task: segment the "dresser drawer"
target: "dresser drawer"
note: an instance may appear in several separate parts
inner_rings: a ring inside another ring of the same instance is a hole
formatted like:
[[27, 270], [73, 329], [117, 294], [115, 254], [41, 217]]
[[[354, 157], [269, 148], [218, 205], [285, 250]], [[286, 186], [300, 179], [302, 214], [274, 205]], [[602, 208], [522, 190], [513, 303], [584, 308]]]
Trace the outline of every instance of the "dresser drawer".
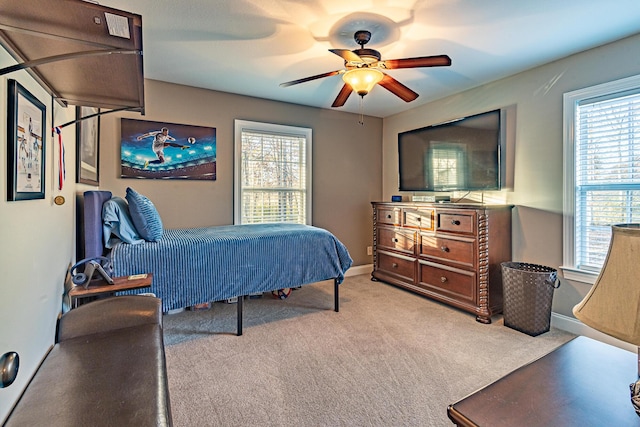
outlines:
[[412, 255], [415, 253], [416, 239], [416, 232], [400, 228], [378, 227], [377, 229], [376, 244], [377, 248], [404, 252]]
[[401, 255], [394, 254], [383, 251], [378, 251], [376, 262], [376, 269], [380, 271], [413, 284], [415, 280], [415, 261], [411, 258], [405, 257]]
[[404, 209], [404, 226], [409, 227], [418, 228], [424, 230], [434, 230], [434, 209], [418, 209], [414, 210], [410, 209]]
[[437, 230], [442, 231], [467, 234], [475, 234], [475, 230], [476, 216], [475, 212], [463, 213], [457, 213], [442, 211], [438, 211], [437, 218], [438, 223]]
[[458, 300], [464, 300], [470, 302], [475, 303], [476, 299], [476, 273], [425, 261], [419, 260], [419, 286], [430, 291], [435, 292], [446, 297]]
[[443, 237], [436, 234], [427, 234], [425, 233], [420, 235], [419, 255], [426, 257], [442, 260], [458, 264], [463, 267], [474, 268], [476, 264], [476, 241], [474, 238], [456, 237]]
[[399, 208], [383, 207], [379, 207], [381, 208], [377, 208], [377, 222], [381, 224], [396, 225], [401, 225], [401, 214], [402, 210]]

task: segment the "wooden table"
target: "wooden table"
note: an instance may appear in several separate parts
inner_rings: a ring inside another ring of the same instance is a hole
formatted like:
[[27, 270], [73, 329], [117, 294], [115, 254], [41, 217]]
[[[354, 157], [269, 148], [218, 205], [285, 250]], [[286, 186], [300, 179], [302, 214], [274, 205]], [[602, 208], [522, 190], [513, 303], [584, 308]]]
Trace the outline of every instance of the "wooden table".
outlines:
[[477, 426], [504, 427], [525, 426], [529, 427], [542, 426], [582, 427], [591, 426], [640, 426], [640, 418], [635, 412], [630, 400], [629, 385], [637, 380], [637, 354], [584, 337], [577, 337], [549, 354], [516, 370], [448, 407], [448, 416], [457, 426]]
[[144, 275], [114, 277], [113, 279], [114, 283], [112, 285], [108, 284], [102, 279], [94, 279], [86, 289], [82, 286], [75, 286], [68, 292], [72, 302], [72, 307], [77, 307], [79, 299], [108, 294], [113, 294], [120, 291], [150, 287], [152, 283], [153, 277], [153, 273], [148, 273]]

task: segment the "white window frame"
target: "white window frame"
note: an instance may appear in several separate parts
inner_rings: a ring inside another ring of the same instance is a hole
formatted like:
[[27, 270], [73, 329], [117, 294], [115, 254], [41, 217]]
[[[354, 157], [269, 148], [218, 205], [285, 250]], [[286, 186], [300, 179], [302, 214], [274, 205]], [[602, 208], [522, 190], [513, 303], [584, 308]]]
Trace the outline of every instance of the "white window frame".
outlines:
[[242, 134], [244, 130], [248, 131], [301, 136], [306, 139], [306, 175], [305, 220], [307, 225], [312, 225], [312, 129], [300, 127], [243, 120], [234, 120], [234, 127], [234, 224], [241, 224], [242, 202]]
[[619, 93], [636, 89], [640, 87], [640, 75], [638, 75], [566, 93], [563, 98], [563, 152], [564, 160], [563, 179], [564, 183], [563, 212], [563, 266], [561, 266], [565, 278], [591, 284], [595, 283], [599, 273], [580, 269], [576, 266], [575, 247], [575, 211], [576, 207], [575, 194], [575, 129], [576, 119], [575, 114], [578, 104], [584, 100]]

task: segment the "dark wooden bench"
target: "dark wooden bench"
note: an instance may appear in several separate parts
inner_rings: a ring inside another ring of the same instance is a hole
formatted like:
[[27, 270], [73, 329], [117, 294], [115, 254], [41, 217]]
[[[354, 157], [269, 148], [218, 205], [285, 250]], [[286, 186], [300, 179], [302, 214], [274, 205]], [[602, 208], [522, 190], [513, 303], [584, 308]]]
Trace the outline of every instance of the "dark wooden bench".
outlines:
[[6, 426], [96, 426], [111, 425], [172, 426], [163, 339], [161, 303], [159, 299], [147, 296], [119, 296], [88, 303], [63, 315], [60, 320], [57, 342], [49, 352], [13, 409], [6, 422]]

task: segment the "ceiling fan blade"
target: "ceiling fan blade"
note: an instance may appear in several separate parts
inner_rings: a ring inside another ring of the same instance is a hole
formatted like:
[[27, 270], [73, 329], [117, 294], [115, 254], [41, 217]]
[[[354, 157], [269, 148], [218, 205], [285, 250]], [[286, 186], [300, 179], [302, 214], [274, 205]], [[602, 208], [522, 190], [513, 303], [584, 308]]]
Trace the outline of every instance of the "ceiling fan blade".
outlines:
[[391, 92], [406, 102], [410, 102], [416, 99], [419, 95], [415, 92], [404, 85], [389, 75], [385, 74], [382, 80], [378, 84]]
[[345, 60], [345, 61], [358, 62], [364, 62], [362, 58], [361, 57], [350, 50], [344, 49], [329, 49], [329, 51], [339, 56]]
[[314, 80], [321, 78], [327, 77], [343, 73], [345, 71], [343, 70], [335, 70], [337, 71], [333, 71], [325, 73], [304, 78], [296, 80], [283, 83], [280, 84], [281, 87], [287, 87], [298, 84]]
[[451, 60], [449, 56], [445, 55], [439, 55], [437, 56], [420, 57], [389, 60], [381, 61], [381, 67], [388, 69], [413, 68], [423, 67], [446, 66], [451, 66]]
[[353, 90], [352, 89], [349, 85], [345, 83], [334, 101], [332, 105], [332, 107], [340, 107], [344, 105], [351, 94]]

